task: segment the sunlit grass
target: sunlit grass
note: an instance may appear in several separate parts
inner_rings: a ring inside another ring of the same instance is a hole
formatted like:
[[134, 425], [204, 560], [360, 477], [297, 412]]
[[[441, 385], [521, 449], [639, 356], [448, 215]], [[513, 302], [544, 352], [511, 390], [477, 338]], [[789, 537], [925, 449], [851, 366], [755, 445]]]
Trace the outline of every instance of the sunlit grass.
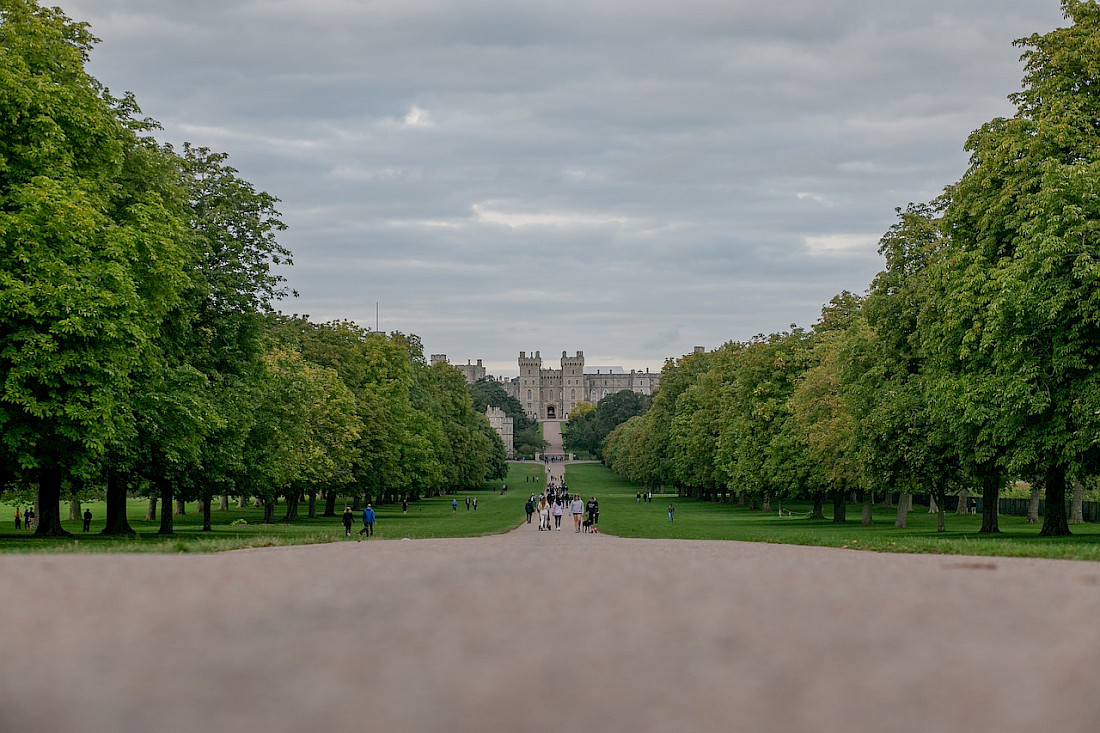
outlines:
[[[850, 503], [844, 525], [831, 522], [831, 504], [826, 506], [827, 520], [817, 520], [802, 516], [778, 516], [778, 503], [773, 503], [771, 514], [729, 504], [677, 498], [674, 494], [654, 494], [652, 503], [636, 502], [638, 488], [598, 464], [568, 465], [565, 479], [571, 490], [600, 500], [600, 531], [624, 537], [733, 540], [821, 546], [891, 552], [1012, 556], [1088, 560], [1100, 560], [1100, 524], [1072, 524], [1070, 537], [1038, 538], [1039, 524], [1027, 524], [1024, 517], [1000, 516], [1000, 535], [979, 535], [980, 516], [947, 514], [947, 532], [936, 533], [936, 517], [920, 505], [907, 516], [908, 529], [894, 529], [895, 507], [875, 506], [873, 525], [865, 527], [860, 524], [861, 506]], [[812, 508], [808, 502], [783, 503], [783, 509], [803, 516]], [[668, 503], [675, 506], [674, 522], [667, 521]]]

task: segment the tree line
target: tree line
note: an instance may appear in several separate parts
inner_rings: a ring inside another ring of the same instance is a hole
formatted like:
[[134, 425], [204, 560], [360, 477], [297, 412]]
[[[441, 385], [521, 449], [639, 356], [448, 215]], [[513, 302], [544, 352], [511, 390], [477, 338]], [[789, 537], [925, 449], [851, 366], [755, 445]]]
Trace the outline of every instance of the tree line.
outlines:
[[861, 297], [845, 292], [833, 298], [810, 331], [798, 328], [725, 345], [710, 353], [689, 355], [666, 365], [650, 412], [619, 425], [603, 447], [609, 466], [627, 478], [649, 485], [670, 485], [702, 497], [735, 494], [761, 499], [796, 496], [835, 502], [835, 517], [843, 521], [845, 496], [862, 492], [866, 522], [873, 491], [929, 494], [937, 507], [942, 531], [947, 494], [971, 490], [983, 496], [982, 533], [998, 532], [997, 497], [1010, 480], [1026, 480], [1046, 494], [1042, 536], [1068, 535], [1067, 492], [1100, 475], [1100, 156], [1100, 7], [1096, 2], [1062, 0], [1069, 26], [1018, 40], [1025, 69], [1021, 90], [1009, 96], [1016, 113], [984, 124], [968, 138], [969, 168], [934, 201], [899, 209], [896, 222], [879, 242], [885, 266]]
[[157, 123], [143, 116], [132, 94], [117, 97], [84, 70], [96, 40], [85, 25], [30, 0], [0, 0], [0, 491], [20, 500], [37, 496], [39, 536], [63, 536], [59, 505], [63, 496], [94, 490], [107, 498], [105, 534], [129, 534], [125, 499], [136, 492], [160, 500], [161, 533], [172, 533], [173, 501], [200, 500], [209, 530], [211, 501], [218, 495], [254, 498], [265, 506], [265, 521], [274, 521], [275, 502], [285, 499], [287, 520], [296, 519], [300, 499], [324, 496], [330, 514], [338, 495], [390, 500], [476, 486], [506, 473], [503, 444], [474, 406], [461, 374], [445, 365], [427, 366], [417, 336], [375, 333], [347, 321], [313, 324], [307, 317], [280, 315], [273, 305], [289, 293], [278, 268], [292, 262], [276, 235], [285, 229], [274, 197], [242, 179], [224, 154], [186, 143], [179, 151], [154, 139]]

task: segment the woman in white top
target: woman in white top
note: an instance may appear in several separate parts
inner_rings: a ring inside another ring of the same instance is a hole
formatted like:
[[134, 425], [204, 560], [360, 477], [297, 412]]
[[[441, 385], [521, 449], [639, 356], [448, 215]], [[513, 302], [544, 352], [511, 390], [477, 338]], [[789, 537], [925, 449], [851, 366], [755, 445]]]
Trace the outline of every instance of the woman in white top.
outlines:
[[579, 494], [575, 494], [570, 504], [570, 512], [572, 515], [574, 520], [576, 533], [581, 533], [582, 520], [584, 509], [584, 503], [580, 498]]
[[539, 527], [539, 531], [550, 530], [550, 507], [544, 494], [540, 499], [537, 508], [540, 522]]

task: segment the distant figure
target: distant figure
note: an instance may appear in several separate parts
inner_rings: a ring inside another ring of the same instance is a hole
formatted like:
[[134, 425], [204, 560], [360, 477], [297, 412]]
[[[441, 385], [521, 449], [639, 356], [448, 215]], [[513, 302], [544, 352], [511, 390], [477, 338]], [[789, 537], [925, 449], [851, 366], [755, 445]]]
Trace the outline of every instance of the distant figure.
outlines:
[[582, 526], [582, 520], [584, 509], [584, 504], [579, 495], [580, 494], [575, 494], [570, 504], [570, 512], [573, 518], [575, 527], [575, 532], [580, 534]]
[[86, 508], [83, 514], [83, 532], [87, 533], [90, 529], [90, 524], [93, 516], [89, 509]]
[[453, 499], [452, 502], [452, 513], [453, 515], [457, 513], [457, 508], [458, 504], [457, 499]]
[[476, 497], [472, 499], [472, 506], [474, 511], [476, 512], [478, 504], [478, 501]]
[[471, 501], [470, 497], [465, 497], [465, 502], [466, 510], [469, 511], [471, 507]]
[[640, 503], [641, 501], [642, 496], [641, 492], [638, 492], [636, 495], [636, 503]]
[[587, 515], [588, 513], [589, 530], [593, 533], [598, 533], [599, 504], [593, 495], [585, 506]]
[[36, 517], [33, 507], [28, 507], [24, 513], [24, 525], [27, 530], [34, 530], [36, 525], [35, 523]]
[[563, 513], [563, 506], [561, 501], [556, 497], [551, 506], [551, 512], [554, 522], [554, 527], [556, 531], [561, 531], [561, 521]]
[[407, 514], [409, 501], [408, 500], [407, 495], [402, 498], [402, 513]]
[[354, 515], [350, 506], [346, 506], [342, 518], [342, 522], [345, 529], [345, 536], [350, 538]]
[[672, 503], [670, 503], [667, 508], [668, 516], [668, 521], [673, 523], [674, 517], [674, 507]]
[[14, 515], [15, 527], [18, 531], [22, 529], [22, 516], [18, 507], [16, 507]]
[[535, 505], [534, 494], [528, 500], [525, 505], [525, 510], [528, 524], [532, 523], [532, 519], [535, 509]]
[[373, 536], [373, 529], [376, 519], [375, 513], [370, 502], [368, 502], [363, 510], [363, 515], [362, 520], [364, 525], [358, 534], [359, 534], [359, 540], [365, 532], [368, 538]]

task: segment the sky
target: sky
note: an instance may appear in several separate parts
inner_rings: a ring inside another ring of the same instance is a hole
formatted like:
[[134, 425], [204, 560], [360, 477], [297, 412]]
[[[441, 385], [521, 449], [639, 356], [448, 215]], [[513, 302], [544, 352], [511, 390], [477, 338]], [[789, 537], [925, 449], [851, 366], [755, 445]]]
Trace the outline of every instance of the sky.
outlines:
[[278, 306], [318, 322], [342, 319], [421, 336], [426, 354], [446, 353], [454, 364], [481, 358], [492, 375], [516, 376], [518, 351], [541, 351], [545, 367], [556, 366], [561, 352], [584, 351], [587, 364], [660, 369], [666, 358], [815, 322], [828, 299], [845, 290], [862, 293], [882, 266], [877, 241], [896, 220], [895, 208], [932, 199], [966, 171], [965, 138], [989, 119], [1014, 113], [1006, 96], [1019, 89], [1022, 69], [1013, 40], [1066, 24], [1057, 0], [661, 0], [188, 0], [54, 0], [101, 39], [87, 69], [115, 94], [132, 91], [146, 115], [161, 122], [164, 142], [187, 142], [225, 152], [242, 177], [278, 198], [295, 265], [284, 273], [299, 296]]

